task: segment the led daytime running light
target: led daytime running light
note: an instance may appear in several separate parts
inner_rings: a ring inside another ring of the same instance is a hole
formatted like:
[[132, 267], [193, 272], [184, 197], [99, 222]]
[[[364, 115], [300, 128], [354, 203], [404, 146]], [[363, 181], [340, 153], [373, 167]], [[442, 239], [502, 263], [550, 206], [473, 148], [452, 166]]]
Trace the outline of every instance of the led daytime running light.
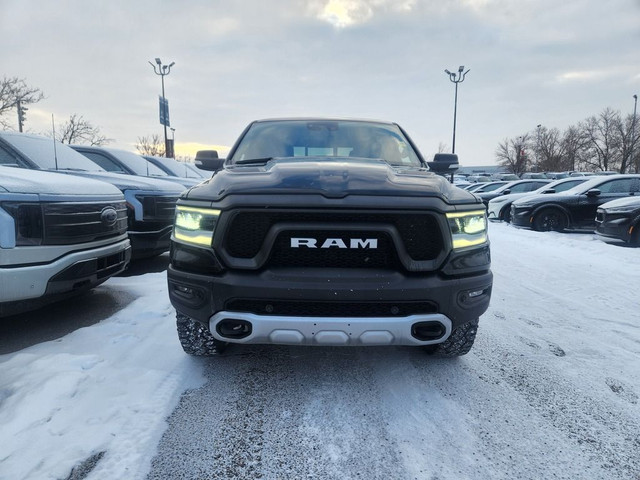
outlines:
[[174, 228], [174, 238], [184, 243], [200, 246], [210, 247], [212, 242], [215, 226], [221, 210], [182, 206], [178, 205], [176, 208], [176, 214]]
[[452, 212], [446, 214], [451, 232], [452, 238], [453, 248], [456, 249], [481, 245], [487, 242], [487, 229], [486, 212], [482, 210], [465, 212]]

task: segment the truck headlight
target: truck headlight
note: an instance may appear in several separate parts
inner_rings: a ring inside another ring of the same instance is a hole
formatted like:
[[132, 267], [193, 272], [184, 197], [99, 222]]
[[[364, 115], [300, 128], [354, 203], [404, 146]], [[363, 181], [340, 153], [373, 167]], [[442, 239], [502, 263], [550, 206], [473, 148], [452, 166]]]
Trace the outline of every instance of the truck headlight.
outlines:
[[42, 209], [39, 204], [21, 203], [6, 203], [1, 206], [14, 220], [15, 224], [15, 246], [34, 246], [41, 245], [43, 241], [44, 229], [44, 225]]
[[466, 247], [481, 245], [487, 242], [487, 227], [486, 212], [483, 210], [447, 213], [446, 216], [448, 220], [452, 238], [453, 248], [458, 249]]
[[174, 237], [177, 241], [198, 246], [210, 247], [213, 239], [213, 235], [218, 218], [221, 210], [213, 209], [183, 206], [177, 205], [174, 226]]

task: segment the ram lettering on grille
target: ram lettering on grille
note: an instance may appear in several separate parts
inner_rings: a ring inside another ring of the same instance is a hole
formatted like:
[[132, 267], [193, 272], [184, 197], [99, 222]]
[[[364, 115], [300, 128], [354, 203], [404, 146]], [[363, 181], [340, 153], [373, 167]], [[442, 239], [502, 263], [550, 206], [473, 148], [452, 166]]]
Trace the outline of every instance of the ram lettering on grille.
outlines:
[[303, 247], [310, 248], [335, 248], [333, 247], [344, 249], [377, 249], [377, 239], [373, 238], [362, 239], [358, 238], [353, 238], [344, 240], [340, 238], [328, 238], [318, 247], [318, 240], [314, 238], [296, 238], [292, 237], [290, 243], [291, 248], [299, 248]]

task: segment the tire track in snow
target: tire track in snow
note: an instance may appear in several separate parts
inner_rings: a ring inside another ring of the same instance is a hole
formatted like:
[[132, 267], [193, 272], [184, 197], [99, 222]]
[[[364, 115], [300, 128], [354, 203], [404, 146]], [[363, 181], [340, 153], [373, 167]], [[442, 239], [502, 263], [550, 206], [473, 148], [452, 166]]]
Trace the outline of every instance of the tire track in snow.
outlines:
[[204, 387], [187, 393], [168, 421], [169, 427], [159, 446], [160, 454], [155, 457], [148, 479], [176, 478], [181, 479], [226, 479], [230, 478], [257, 479], [303, 478], [314, 479], [373, 479], [408, 478], [394, 442], [386, 431], [385, 412], [379, 409], [377, 387], [368, 357], [375, 349], [308, 348], [252, 346], [248, 347], [232, 347], [226, 356], [203, 360], [208, 383]]
[[[551, 344], [546, 352], [542, 349], [531, 353], [505, 342], [504, 338], [492, 332], [484, 332], [483, 338], [473, 353], [484, 369], [488, 371], [488, 377], [504, 383], [526, 403], [531, 412], [541, 417], [548, 425], [548, 430], [556, 432], [558, 445], [563, 444], [578, 456], [588, 460], [584, 467], [584, 472], [574, 471], [566, 478], [602, 478], [626, 480], [640, 478], [640, 422], [637, 416], [629, 415], [627, 408], [617, 408], [615, 403], [601, 391], [587, 390], [574, 384], [570, 377], [563, 375], [565, 368], [570, 368], [571, 364], [564, 364], [564, 356], [557, 353], [558, 346]], [[547, 453], [556, 461], [552, 450]]]

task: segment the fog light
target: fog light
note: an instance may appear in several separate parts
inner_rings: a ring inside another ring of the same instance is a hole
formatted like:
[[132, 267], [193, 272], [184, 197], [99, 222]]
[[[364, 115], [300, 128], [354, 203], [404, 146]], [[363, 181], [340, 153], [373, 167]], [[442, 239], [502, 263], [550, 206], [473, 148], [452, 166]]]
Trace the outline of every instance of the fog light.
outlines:
[[468, 292], [468, 297], [470, 298], [474, 298], [483, 295], [485, 292], [484, 288], [483, 290], [479, 290], [473, 291]]
[[175, 287], [175, 291], [177, 294], [182, 296], [186, 298], [193, 298], [194, 294], [194, 293], [192, 288], [181, 285], [176, 285]]
[[216, 330], [219, 335], [226, 338], [239, 339], [249, 336], [252, 331], [252, 326], [250, 322], [239, 319], [225, 319], [218, 323], [216, 327]]

